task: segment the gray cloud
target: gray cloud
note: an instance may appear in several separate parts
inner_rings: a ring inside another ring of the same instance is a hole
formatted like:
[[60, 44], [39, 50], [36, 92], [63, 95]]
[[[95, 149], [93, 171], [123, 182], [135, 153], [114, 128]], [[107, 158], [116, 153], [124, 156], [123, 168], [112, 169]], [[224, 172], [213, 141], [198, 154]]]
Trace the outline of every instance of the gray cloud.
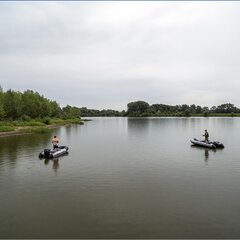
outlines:
[[144, 100], [150, 103], [160, 103], [173, 104], [192, 103], [209, 106], [230, 102], [240, 106], [238, 95], [240, 87], [240, 74], [238, 70], [240, 66], [240, 50], [239, 46], [240, 30], [238, 26], [240, 19], [240, 2], [159, 2], [0, 2], [0, 84], [5, 89], [11, 88], [17, 90], [33, 89], [47, 97], [56, 100], [62, 105], [66, 104], [96, 108], [107, 108], [126, 109], [127, 102], [135, 100]]

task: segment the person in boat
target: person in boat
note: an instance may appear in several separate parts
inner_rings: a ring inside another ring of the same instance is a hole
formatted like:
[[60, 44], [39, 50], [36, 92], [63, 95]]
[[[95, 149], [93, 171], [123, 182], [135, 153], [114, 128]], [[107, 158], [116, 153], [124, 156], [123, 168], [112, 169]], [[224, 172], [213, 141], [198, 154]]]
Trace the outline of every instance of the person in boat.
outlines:
[[52, 139], [53, 148], [55, 148], [53, 149], [58, 148], [59, 140], [57, 136], [53, 136], [55, 137]]
[[207, 130], [205, 130], [205, 132], [203, 136], [205, 137], [205, 142], [209, 142], [209, 134]]

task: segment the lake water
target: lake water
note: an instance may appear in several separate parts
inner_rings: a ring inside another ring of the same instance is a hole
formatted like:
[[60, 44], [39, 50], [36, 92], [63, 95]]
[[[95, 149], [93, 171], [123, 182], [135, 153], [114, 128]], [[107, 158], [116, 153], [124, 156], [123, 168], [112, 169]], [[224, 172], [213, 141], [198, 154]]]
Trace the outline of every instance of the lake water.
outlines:
[[[97, 118], [82, 125], [76, 125], [60, 127], [47, 134], [28, 135], [5, 137], [0, 138], [0, 238], [240, 238], [240, 149], [239, 144], [240, 118]], [[54, 160], [40, 160], [37, 155], [45, 148], [51, 147], [51, 139], [55, 133], [59, 136], [62, 145], [69, 146], [69, 154]], [[210, 140], [218, 140], [224, 143], [225, 148], [221, 150], [214, 150], [192, 147], [189, 140], [193, 137], [200, 137], [204, 133], [204, 129], [208, 129], [210, 136]]]

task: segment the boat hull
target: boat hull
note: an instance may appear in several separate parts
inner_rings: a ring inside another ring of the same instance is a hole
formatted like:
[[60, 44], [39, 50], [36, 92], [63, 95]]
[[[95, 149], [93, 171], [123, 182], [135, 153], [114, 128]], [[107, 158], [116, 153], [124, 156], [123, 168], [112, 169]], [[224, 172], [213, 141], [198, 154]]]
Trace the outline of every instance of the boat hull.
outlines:
[[221, 143], [217, 141], [207, 142], [194, 138], [190, 140], [191, 143], [198, 146], [209, 148], [215, 149], [218, 148], [224, 148], [224, 145]]
[[54, 158], [64, 155], [68, 153], [68, 150], [69, 148], [65, 146], [59, 146], [58, 148], [52, 149], [45, 149], [40, 153], [39, 154], [39, 158]]

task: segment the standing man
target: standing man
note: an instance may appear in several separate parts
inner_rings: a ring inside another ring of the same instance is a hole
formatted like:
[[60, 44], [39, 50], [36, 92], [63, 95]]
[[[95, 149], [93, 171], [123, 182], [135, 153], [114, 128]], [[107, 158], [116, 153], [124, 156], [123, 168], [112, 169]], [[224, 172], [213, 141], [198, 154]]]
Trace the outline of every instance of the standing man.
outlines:
[[205, 130], [205, 132], [203, 136], [205, 137], [205, 142], [209, 142], [209, 134], [207, 130]]
[[54, 138], [52, 140], [53, 148], [55, 148], [53, 149], [58, 148], [59, 140], [56, 135], [55, 137], [54, 135]]

